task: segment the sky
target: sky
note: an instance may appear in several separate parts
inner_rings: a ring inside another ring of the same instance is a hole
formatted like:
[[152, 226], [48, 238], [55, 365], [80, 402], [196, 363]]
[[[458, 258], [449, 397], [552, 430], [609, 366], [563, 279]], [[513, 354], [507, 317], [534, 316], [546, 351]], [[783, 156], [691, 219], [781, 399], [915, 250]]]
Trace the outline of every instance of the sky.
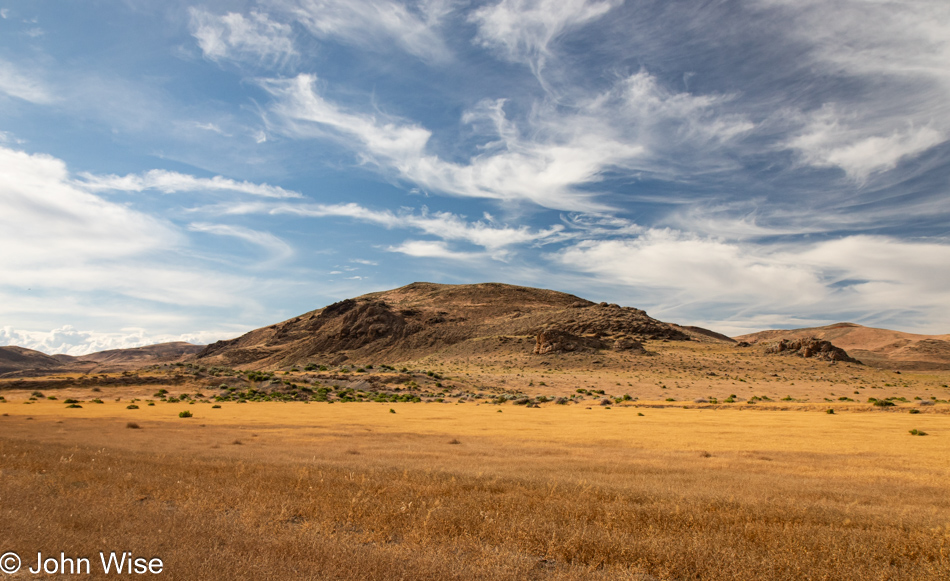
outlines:
[[282, 0], [183, 2], [176, 0], [0, 0], [0, 343], [74, 355], [177, 339], [208, 344], [350, 297], [420, 281], [454, 284], [496, 282], [542, 287], [639, 308], [664, 321], [702, 326], [729, 334], [847, 322], [921, 333], [950, 333], [950, 4], [943, 0], [489, 0]]

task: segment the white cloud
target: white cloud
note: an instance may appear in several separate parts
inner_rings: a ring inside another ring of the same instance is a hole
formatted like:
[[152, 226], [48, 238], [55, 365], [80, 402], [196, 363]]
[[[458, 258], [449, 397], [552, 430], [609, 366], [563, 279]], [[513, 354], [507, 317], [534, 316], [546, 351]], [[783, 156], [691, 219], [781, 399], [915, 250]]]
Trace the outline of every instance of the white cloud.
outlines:
[[486, 101], [464, 115], [463, 122], [490, 130], [489, 141], [465, 164], [446, 161], [428, 150], [431, 131], [415, 124], [397, 119], [347, 111], [317, 94], [315, 76], [300, 75], [293, 79], [264, 81], [262, 86], [276, 98], [272, 109], [283, 122], [281, 130], [296, 137], [336, 138], [356, 151], [366, 163], [373, 163], [423, 188], [452, 195], [511, 201], [527, 200], [545, 207], [585, 211], [610, 210], [581, 187], [598, 182], [608, 170], [666, 172], [692, 164], [691, 172], [722, 168], [711, 150], [751, 129], [752, 125], [741, 117], [718, 114], [717, 108], [727, 97], [697, 96], [667, 91], [646, 71], [626, 78], [609, 92], [590, 98], [569, 113], [556, 105], [539, 105], [527, 128], [521, 129], [505, 117], [504, 101]]
[[273, 21], [265, 14], [253, 11], [246, 17], [240, 13], [229, 12], [221, 17], [196, 8], [190, 8], [192, 33], [206, 58], [216, 61], [225, 59], [250, 61], [275, 66], [282, 66], [296, 55], [291, 36], [293, 29], [288, 25]]
[[8, 272], [9, 280], [15, 280], [26, 274], [15, 270], [51, 264], [66, 264], [91, 258], [115, 258], [128, 256], [156, 248], [172, 246], [180, 242], [177, 233], [167, 225], [122, 206], [107, 202], [70, 184], [67, 168], [62, 161], [45, 155], [35, 155], [0, 147], [0, 202], [4, 209], [0, 216], [0, 233], [5, 248], [17, 250], [0, 253], [0, 268]]
[[[226, 272], [210, 275], [192, 261], [190, 267], [179, 264], [187, 241], [175, 226], [120, 205], [112, 203], [77, 187], [61, 160], [45, 155], [31, 154], [0, 147], [0, 247], [7, 249], [0, 254], [0, 286], [22, 289], [17, 301], [27, 301], [23, 288], [57, 297], [99, 293], [183, 307], [198, 306], [248, 306], [253, 302], [236, 294], [253, 283]], [[20, 303], [5, 301], [0, 311], [7, 319], [24, 311]]]
[[232, 225], [203, 223], [198, 222], [189, 224], [188, 229], [195, 232], [200, 232], [237, 238], [261, 247], [269, 252], [274, 260], [283, 260], [291, 257], [294, 253], [293, 248], [284, 241], [272, 234]]
[[836, 2], [813, 0], [758, 0], [758, 6], [775, 11], [775, 17], [789, 23], [785, 30], [809, 49], [805, 56], [819, 73], [846, 79], [851, 83], [851, 93], [801, 116], [802, 130], [788, 140], [787, 145], [800, 151], [805, 162], [817, 166], [838, 166], [852, 178], [861, 181], [874, 173], [893, 169], [900, 160], [914, 156], [950, 138], [950, 4], [925, 0], [910, 0], [898, 3], [867, 0], [844, 0]]
[[507, 226], [496, 226], [482, 221], [468, 222], [463, 217], [447, 212], [430, 212], [425, 207], [420, 214], [405, 211], [398, 213], [387, 210], [373, 210], [354, 203], [328, 205], [316, 204], [282, 204], [245, 203], [210, 207], [205, 209], [214, 213], [235, 214], [267, 213], [272, 214], [291, 214], [309, 217], [345, 217], [379, 225], [388, 228], [410, 228], [451, 241], [460, 241], [478, 245], [495, 254], [509, 246], [531, 243], [542, 243], [561, 239], [564, 227], [556, 224], [548, 229], [533, 230], [526, 226], [513, 227]]
[[90, 191], [124, 191], [141, 192], [147, 190], [156, 190], [167, 193], [202, 191], [226, 191], [272, 198], [302, 198], [300, 193], [267, 184], [257, 184], [246, 181], [239, 182], [220, 176], [209, 178], [200, 178], [186, 174], [164, 170], [151, 170], [142, 174], [129, 174], [125, 176], [109, 175], [102, 176], [85, 173], [79, 174], [83, 181], [74, 182], [77, 186]]
[[834, 106], [826, 106], [810, 116], [802, 133], [789, 141], [787, 145], [800, 151], [805, 162], [818, 167], [840, 167], [853, 179], [863, 181], [873, 173], [894, 169], [902, 159], [916, 155], [946, 140], [945, 133], [930, 126], [916, 127], [892, 119], [890, 133], [886, 135], [870, 135], [868, 129], [851, 115], [840, 114]]
[[446, 259], [458, 261], [468, 261], [484, 257], [484, 254], [459, 252], [450, 250], [444, 242], [438, 241], [431, 241], [409, 240], [400, 245], [387, 248], [388, 251], [400, 253], [419, 258], [433, 258]]
[[231, 338], [236, 333], [232, 330], [189, 333], [176, 335], [172, 334], [149, 334], [146, 329], [123, 329], [117, 332], [100, 332], [77, 329], [70, 324], [48, 331], [29, 331], [6, 326], [0, 328], [0, 345], [15, 345], [51, 354], [62, 354], [78, 356], [106, 350], [135, 348], [159, 343], [183, 341], [195, 344], [207, 344], [217, 340]]
[[667, 230], [649, 230], [637, 238], [617, 240], [591, 240], [579, 242], [549, 257], [566, 267], [594, 275], [599, 283], [625, 288], [639, 298], [650, 297], [655, 316], [712, 320], [723, 329], [727, 320], [733, 331], [748, 330], [749, 317], [834, 322], [826, 318], [858, 313], [868, 322], [880, 321], [898, 328], [920, 328], [936, 332], [950, 325], [950, 298], [945, 291], [950, 283], [950, 245], [945, 241], [904, 241], [886, 237], [852, 236], [815, 243], [755, 244], [733, 242]]
[[588, 0], [502, 0], [496, 4], [483, 7], [472, 13], [470, 20], [479, 26], [476, 41], [485, 46], [499, 49], [508, 60], [529, 63], [538, 76], [550, 55], [551, 45], [558, 37], [570, 30], [600, 18], [613, 8], [621, 4], [623, 0], [592, 1]]
[[19, 99], [38, 104], [49, 104], [54, 100], [49, 90], [44, 83], [34, 77], [25, 74], [12, 64], [0, 58], [0, 92]]
[[452, 0], [425, 0], [408, 3], [385, 0], [271, 0], [270, 5], [274, 8], [288, 14], [304, 26], [310, 33], [319, 38], [330, 38], [350, 44], [382, 51], [390, 51], [393, 44], [408, 53], [430, 62], [444, 62], [451, 56], [439, 32], [442, 21], [452, 8]]

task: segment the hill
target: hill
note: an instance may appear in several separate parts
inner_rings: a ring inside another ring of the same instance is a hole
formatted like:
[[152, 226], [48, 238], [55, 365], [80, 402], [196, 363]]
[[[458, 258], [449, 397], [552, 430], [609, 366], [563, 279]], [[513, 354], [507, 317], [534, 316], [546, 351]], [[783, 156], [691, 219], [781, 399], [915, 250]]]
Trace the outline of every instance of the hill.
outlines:
[[51, 371], [61, 368], [69, 363], [73, 358], [65, 356], [69, 359], [63, 360], [64, 356], [56, 357], [37, 351], [17, 346], [1, 346], [0, 351], [0, 375], [30, 370], [41, 371]]
[[205, 345], [196, 345], [185, 342], [169, 342], [134, 348], [108, 350], [77, 357], [77, 361], [92, 362], [105, 366], [129, 366], [136, 367], [155, 363], [176, 361], [184, 357], [195, 354], [204, 349]]
[[183, 342], [170, 342], [134, 348], [110, 350], [79, 356], [59, 354], [51, 356], [41, 352], [17, 346], [8, 346], [0, 347], [0, 377], [25, 377], [50, 374], [79, 373], [104, 373], [129, 370], [156, 363], [178, 361], [203, 349], [204, 345], [195, 345]]
[[831, 342], [837, 347], [844, 349], [853, 357], [870, 366], [911, 370], [950, 369], [950, 335], [922, 335], [862, 326], [857, 324], [843, 322], [821, 327], [788, 330], [768, 330], [736, 337], [734, 339], [754, 344], [812, 337]]
[[[643, 310], [606, 303], [595, 303], [563, 292], [495, 283], [452, 285], [418, 282], [396, 289], [368, 294], [338, 302], [274, 325], [252, 331], [238, 338], [209, 345], [196, 356], [202, 364], [264, 369], [318, 362], [338, 364], [343, 361], [361, 362], [402, 361], [434, 356], [455, 358], [490, 354], [599, 350], [641, 350], [643, 340], [731, 342], [729, 338], [702, 329], [681, 327], [651, 318]], [[543, 338], [537, 338], [542, 331], [549, 331]]]

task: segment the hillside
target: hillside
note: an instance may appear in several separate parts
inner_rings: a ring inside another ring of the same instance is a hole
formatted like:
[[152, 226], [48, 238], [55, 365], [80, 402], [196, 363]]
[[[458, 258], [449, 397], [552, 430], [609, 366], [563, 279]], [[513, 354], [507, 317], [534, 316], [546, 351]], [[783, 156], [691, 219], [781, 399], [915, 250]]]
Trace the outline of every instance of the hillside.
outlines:
[[0, 347], [0, 377], [25, 377], [50, 374], [81, 373], [104, 373], [129, 370], [156, 363], [173, 362], [194, 354], [205, 347], [183, 342], [170, 342], [134, 348], [110, 350], [79, 356], [59, 354], [50, 356], [41, 352], [17, 346], [8, 346]]
[[829, 326], [786, 330], [770, 330], [734, 337], [738, 341], [744, 341], [752, 344], [778, 341], [784, 339], [800, 339], [812, 337], [828, 341], [845, 350], [853, 357], [870, 366], [912, 370], [945, 369], [950, 368], [950, 335], [924, 335], [867, 327], [851, 323], [837, 323]]
[[[41, 352], [17, 346], [2, 346], [0, 350], [0, 375], [31, 370], [42, 371], [51, 371], [61, 368], [70, 363], [73, 358], [66, 356], [54, 357]], [[63, 357], [69, 358], [64, 360]]]
[[[317, 362], [321, 363], [400, 361], [435, 355], [454, 358], [491, 354], [597, 350], [604, 349], [638, 351], [643, 340], [732, 342], [727, 338], [705, 330], [680, 327], [653, 319], [642, 310], [605, 303], [598, 304], [569, 294], [549, 290], [494, 283], [451, 285], [418, 282], [388, 291], [372, 293], [339, 302], [280, 323], [252, 331], [236, 339], [214, 343], [199, 353], [197, 359], [204, 365], [223, 365], [262, 369]], [[551, 340], [543, 345], [536, 342], [536, 336], [543, 330], [552, 331]]]
[[135, 366], [151, 364], [158, 362], [165, 362], [176, 361], [186, 356], [195, 354], [201, 351], [205, 346], [182, 342], [169, 342], [134, 348], [107, 350], [77, 357], [77, 360], [85, 362], [94, 362], [101, 365], [118, 366]]

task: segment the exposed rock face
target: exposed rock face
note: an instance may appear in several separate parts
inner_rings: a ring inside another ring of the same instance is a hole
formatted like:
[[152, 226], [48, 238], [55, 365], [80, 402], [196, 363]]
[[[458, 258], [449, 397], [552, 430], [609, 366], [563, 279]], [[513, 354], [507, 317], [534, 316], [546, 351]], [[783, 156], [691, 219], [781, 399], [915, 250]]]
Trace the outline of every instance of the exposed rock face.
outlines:
[[534, 349], [534, 353], [541, 355], [552, 353], [574, 352], [583, 349], [592, 341], [586, 338], [580, 337], [560, 329], [544, 329], [537, 335]]
[[800, 339], [785, 339], [767, 346], [765, 352], [769, 354], [796, 355], [805, 358], [814, 358], [827, 361], [842, 361], [856, 363], [861, 363], [850, 356], [843, 350], [826, 341], [812, 337]]
[[621, 337], [616, 339], [613, 345], [613, 349], [619, 351], [633, 351], [644, 352], [645, 350], [643, 344], [639, 341], [630, 337]]

